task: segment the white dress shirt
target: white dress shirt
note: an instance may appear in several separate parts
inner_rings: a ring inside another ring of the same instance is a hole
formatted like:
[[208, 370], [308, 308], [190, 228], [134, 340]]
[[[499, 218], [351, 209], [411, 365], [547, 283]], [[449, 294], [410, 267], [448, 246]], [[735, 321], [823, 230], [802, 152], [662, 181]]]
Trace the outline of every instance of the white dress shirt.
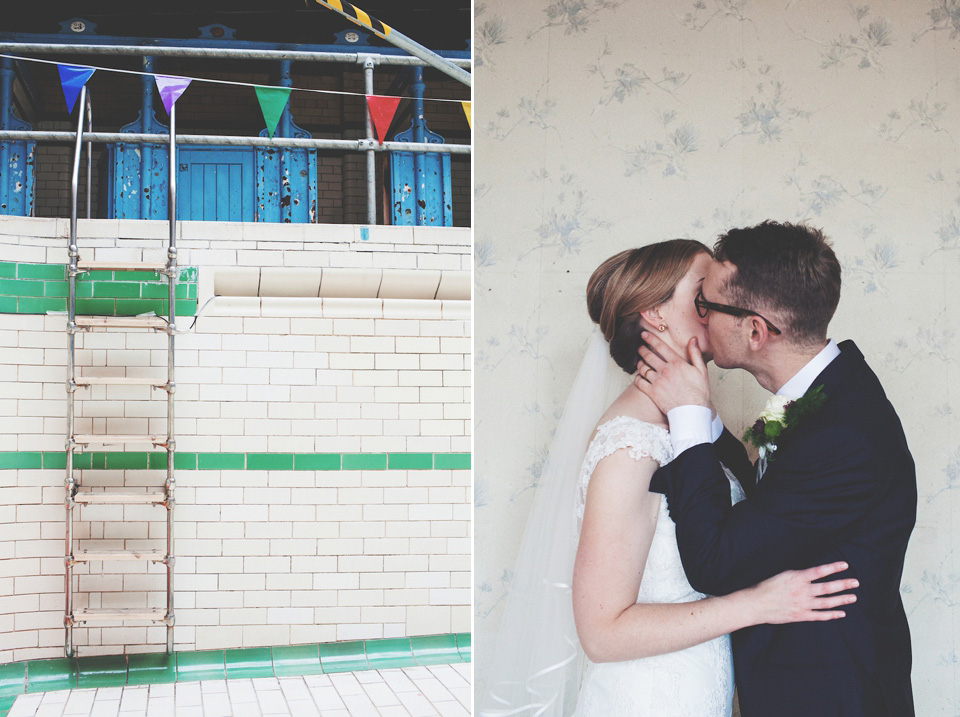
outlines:
[[[710, 408], [698, 405], [683, 405], [670, 410], [667, 414], [671, 439], [675, 456], [691, 447], [702, 443], [715, 442], [722, 433], [723, 424]], [[830, 339], [826, 346], [775, 393], [794, 400], [804, 395], [818, 375], [841, 353], [835, 341]]]

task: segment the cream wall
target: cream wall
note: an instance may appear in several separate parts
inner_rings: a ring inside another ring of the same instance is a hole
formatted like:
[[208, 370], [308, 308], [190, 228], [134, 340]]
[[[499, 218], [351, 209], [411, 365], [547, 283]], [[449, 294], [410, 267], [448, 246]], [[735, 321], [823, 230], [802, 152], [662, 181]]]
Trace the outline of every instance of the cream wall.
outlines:
[[[844, 268], [844, 292], [830, 335], [857, 342], [898, 408], [916, 461], [920, 494], [917, 526], [908, 552], [902, 590], [914, 640], [914, 681], [918, 714], [955, 714], [960, 705], [957, 648], [960, 526], [954, 517], [960, 476], [960, 445], [955, 294], [960, 267], [960, 6], [946, 0], [889, 0], [856, 6], [827, 0], [720, 0], [623, 3], [595, 0], [580, 3], [490, 0], [477, 5], [476, 417], [476, 623], [479, 691], [483, 689], [483, 656], [499, 621], [517, 546], [545, 454], [590, 331], [583, 298], [586, 279], [598, 262], [621, 249], [679, 235], [711, 243], [723, 230], [771, 219], [812, 222], [831, 236]], [[713, 376], [718, 405], [729, 426], [738, 430], [758, 412], [765, 394], [748, 375], [717, 371]]]

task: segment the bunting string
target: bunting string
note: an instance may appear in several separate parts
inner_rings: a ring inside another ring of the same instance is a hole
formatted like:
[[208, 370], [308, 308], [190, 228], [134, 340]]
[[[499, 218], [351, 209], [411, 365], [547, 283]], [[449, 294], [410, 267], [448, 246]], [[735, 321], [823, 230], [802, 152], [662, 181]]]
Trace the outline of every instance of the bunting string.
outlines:
[[[183, 81], [187, 83], [194, 82], [200, 82], [256, 88], [264, 88], [277, 90], [360, 97], [366, 97], [366, 92], [355, 92], [296, 87], [266, 86], [251, 82], [245, 82], [197, 77], [190, 77], [160, 73], [152, 73], [128, 69], [104, 67], [93, 65], [56, 62], [58, 61], [0, 53], [0, 58], [7, 58], [16, 60], [61, 66], [68, 63], [70, 67], [81, 68], [86, 70], [156, 77], [159, 76]], [[422, 102], [449, 102], [462, 103], [460, 99], [437, 98], [423, 97]], [[415, 97], [398, 95], [399, 99], [415, 100]]]

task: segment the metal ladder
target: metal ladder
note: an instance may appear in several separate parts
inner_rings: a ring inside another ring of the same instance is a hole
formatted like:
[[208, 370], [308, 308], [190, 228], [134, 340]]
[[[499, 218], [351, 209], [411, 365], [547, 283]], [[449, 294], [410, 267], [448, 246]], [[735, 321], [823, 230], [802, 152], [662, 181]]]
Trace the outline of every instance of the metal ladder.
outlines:
[[[175, 289], [178, 272], [175, 240], [176, 222], [176, 188], [175, 181], [176, 155], [174, 106], [170, 112], [169, 164], [169, 240], [166, 263], [136, 263], [80, 261], [77, 237], [77, 213], [80, 160], [85, 108], [87, 117], [88, 131], [92, 131], [92, 108], [85, 85], [79, 95], [80, 108], [73, 162], [68, 272], [69, 280], [67, 335], [68, 339], [67, 370], [65, 584], [65, 654], [72, 658], [75, 652], [73, 627], [108, 622], [166, 624], [166, 652], [173, 652], [174, 606], [173, 602], [175, 477], [174, 394]], [[75, 395], [78, 389], [87, 389], [95, 385], [142, 385], [167, 391], [167, 412], [166, 435], [88, 435], [75, 433]], [[92, 561], [147, 561], [166, 565], [166, 608], [74, 609], [74, 566]], [[167, 333], [167, 380], [134, 377], [78, 376], [76, 362], [76, 333], [96, 329], [143, 329]], [[127, 505], [132, 504], [163, 506], [166, 510], [166, 550], [112, 550], [74, 549], [74, 511], [77, 505]], [[124, 317], [108, 316], [77, 316], [76, 311], [76, 283], [78, 275], [91, 271], [153, 271], [168, 279], [169, 316]], [[161, 491], [131, 492], [85, 489], [74, 466], [74, 455], [88, 449], [92, 445], [146, 444], [167, 449], [166, 479]], [[87, 144], [87, 217], [90, 218], [91, 186], [91, 143]]]

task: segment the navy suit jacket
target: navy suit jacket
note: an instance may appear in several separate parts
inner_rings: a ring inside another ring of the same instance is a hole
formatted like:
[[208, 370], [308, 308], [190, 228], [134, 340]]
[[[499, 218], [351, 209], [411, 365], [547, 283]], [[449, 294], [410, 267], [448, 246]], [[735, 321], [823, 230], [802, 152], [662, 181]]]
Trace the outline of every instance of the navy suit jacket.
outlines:
[[[804, 419], [780, 443], [759, 484], [742, 445], [727, 432], [714, 444], [700, 444], [685, 451], [655, 473], [650, 489], [666, 494], [686, 574], [695, 590], [717, 596], [748, 587], [787, 569], [802, 569], [841, 560], [851, 565], [848, 572], [829, 578], [856, 577], [860, 582], [857, 602], [845, 608], [846, 618], [832, 621], [753, 626], [732, 634], [736, 680], [743, 717], [879, 717], [907, 717], [915, 715], [910, 681], [911, 649], [908, 626], [899, 591], [905, 552], [916, 518], [917, 494], [915, 468], [899, 421], [878, 380], [853, 342], [842, 342], [840, 353], [813, 382], [828, 398], [820, 410]], [[720, 465], [721, 461], [739, 475], [748, 499], [731, 507], [729, 485]]]

